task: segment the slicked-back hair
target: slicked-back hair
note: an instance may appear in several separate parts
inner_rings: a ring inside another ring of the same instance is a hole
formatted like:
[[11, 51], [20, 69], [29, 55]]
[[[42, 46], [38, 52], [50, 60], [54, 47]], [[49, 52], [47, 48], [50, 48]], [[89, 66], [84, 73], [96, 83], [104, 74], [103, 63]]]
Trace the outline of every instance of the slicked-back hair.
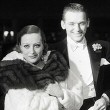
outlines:
[[23, 28], [21, 30], [17, 35], [17, 38], [16, 51], [17, 49], [19, 53], [19, 45], [21, 44], [21, 40], [22, 36], [24, 36], [26, 34], [32, 34], [33, 33], [40, 34], [42, 38], [42, 42], [44, 47], [43, 53], [45, 56], [46, 52], [47, 54], [48, 46], [46, 42], [46, 38], [44, 33], [38, 26], [34, 25], [28, 25]]
[[80, 12], [85, 12], [86, 16], [87, 20], [88, 19], [88, 15], [87, 11], [84, 6], [78, 3], [70, 3], [68, 4], [64, 7], [62, 16], [62, 20], [65, 20], [65, 16], [66, 12], [71, 11], [71, 12], [75, 11]]

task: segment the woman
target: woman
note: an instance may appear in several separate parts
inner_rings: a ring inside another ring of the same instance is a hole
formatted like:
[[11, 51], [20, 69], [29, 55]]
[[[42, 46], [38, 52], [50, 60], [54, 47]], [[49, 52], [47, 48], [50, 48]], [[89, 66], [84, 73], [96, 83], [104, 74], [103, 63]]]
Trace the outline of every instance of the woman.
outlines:
[[65, 83], [68, 76], [68, 68], [65, 60], [60, 53], [59, 53], [55, 51], [48, 51], [48, 47], [46, 43], [45, 37], [43, 33], [40, 28], [34, 25], [30, 25], [25, 27], [18, 33], [17, 40], [17, 44], [15, 50], [10, 53], [4, 57], [0, 64], [0, 83], [4, 89], [6, 94], [5, 99], [5, 110], [62, 110], [67, 109], [72, 110], [76, 107], [74, 107], [75, 99], [76, 95], [72, 92], [72, 94], [70, 91], [66, 90], [66, 83]]

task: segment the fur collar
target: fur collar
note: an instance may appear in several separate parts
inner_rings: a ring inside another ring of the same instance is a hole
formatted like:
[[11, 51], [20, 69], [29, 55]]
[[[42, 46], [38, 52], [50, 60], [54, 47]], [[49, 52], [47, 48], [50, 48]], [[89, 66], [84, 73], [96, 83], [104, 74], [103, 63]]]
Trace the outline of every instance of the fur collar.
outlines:
[[47, 62], [43, 68], [44, 69], [40, 69], [33, 66], [23, 61], [18, 59], [14, 60], [2, 61], [0, 63], [0, 85], [4, 87], [6, 91], [13, 88], [15, 89], [22, 88], [26, 88], [30, 90], [41, 89], [45, 89], [48, 84], [50, 83], [54, 83], [56, 81], [58, 82], [65, 81], [68, 75], [68, 67], [65, 60], [61, 54], [59, 52], [53, 51], [49, 56]]

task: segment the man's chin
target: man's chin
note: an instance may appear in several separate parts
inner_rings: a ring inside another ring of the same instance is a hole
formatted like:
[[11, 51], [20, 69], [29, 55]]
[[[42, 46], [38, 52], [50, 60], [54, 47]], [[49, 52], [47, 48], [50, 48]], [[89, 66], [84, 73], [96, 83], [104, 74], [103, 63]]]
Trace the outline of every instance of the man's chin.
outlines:
[[76, 42], [82, 42], [83, 38], [82, 37], [80, 38], [72, 39]]
[[78, 42], [82, 42], [83, 39], [77, 39], [79, 40], [75, 40]]

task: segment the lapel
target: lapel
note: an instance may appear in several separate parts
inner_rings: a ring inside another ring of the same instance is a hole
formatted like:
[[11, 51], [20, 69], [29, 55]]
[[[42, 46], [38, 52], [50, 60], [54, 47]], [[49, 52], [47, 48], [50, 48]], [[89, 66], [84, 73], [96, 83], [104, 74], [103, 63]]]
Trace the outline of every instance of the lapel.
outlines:
[[[94, 84], [96, 88], [98, 76], [100, 67], [101, 55], [102, 51], [99, 51], [97, 52], [93, 50], [92, 45], [93, 43], [89, 44], [87, 44], [87, 46], [90, 58], [91, 66], [93, 75], [94, 83]], [[67, 47], [67, 39], [65, 39], [64, 42], [65, 48], [63, 50], [63, 54], [69, 66], [68, 52]]]
[[92, 45], [87, 45], [90, 58], [91, 66], [93, 75], [94, 83], [94, 84], [96, 88], [98, 76], [100, 67], [101, 56], [101, 52], [103, 51], [99, 51], [97, 52], [93, 50]]
[[63, 45], [64, 49], [63, 50], [63, 54], [67, 62], [67, 63], [69, 67], [69, 62], [68, 55], [67, 42], [67, 38], [65, 38], [63, 42], [64, 47]]

